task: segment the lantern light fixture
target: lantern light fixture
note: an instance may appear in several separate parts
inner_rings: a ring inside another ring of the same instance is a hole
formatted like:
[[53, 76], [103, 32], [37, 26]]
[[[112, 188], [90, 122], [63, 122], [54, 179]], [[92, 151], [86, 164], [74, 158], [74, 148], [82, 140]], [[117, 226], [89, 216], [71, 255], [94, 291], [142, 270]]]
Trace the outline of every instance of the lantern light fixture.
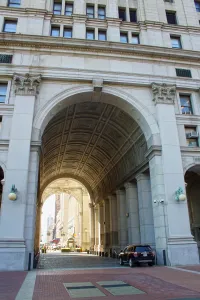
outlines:
[[17, 192], [18, 192], [16, 187], [14, 186], [16, 185], [12, 185], [11, 191], [10, 192], [8, 196], [9, 200], [14, 201], [17, 199]]
[[186, 195], [185, 195], [183, 190], [180, 186], [179, 188], [175, 193], [175, 200], [178, 201], [185, 201], [186, 199]]

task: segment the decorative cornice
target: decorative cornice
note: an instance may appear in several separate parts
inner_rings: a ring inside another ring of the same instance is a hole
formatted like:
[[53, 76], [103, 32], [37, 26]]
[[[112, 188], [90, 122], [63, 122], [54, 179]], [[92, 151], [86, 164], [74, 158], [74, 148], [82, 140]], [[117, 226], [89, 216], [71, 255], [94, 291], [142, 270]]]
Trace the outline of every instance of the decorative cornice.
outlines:
[[154, 97], [153, 98], [153, 102], [154, 100], [155, 104], [174, 104], [175, 100], [176, 90], [176, 85], [168, 85], [164, 83], [162, 84], [152, 83], [152, 92]]
[[188, 60], [190, 63], [194, 61], [199, 64], [200, 54], [198, 51], [182, 50], [180, 51], [169, 48], [146, 45], [138, 44], [140, 45], [126, 44], [108, 41], [90, 41], [82, 39], [63, 39], [62, 37], [40, 36], [27, 35], [25, 34], [21, 35], [8, 33], [0, 33], [0, 44], [6, 47], [6, 49], [13, 50], [13, 47], [23, 47], [23, 50], [28, 49], [35, 48], [39, 51], [40, 48], [43, 52], [47, 49], [58, 51], [58, 50], [71, 51], [80, 51], [81, 53], [86, 52], [91, 54], [94, 53], [98, 53], [99, 56], [102, 53], [109, 53], [123, 56], [139, 57], [143, 56], [148, 57], [152, 60], [152, 59], [157, 57], [161, 60], [161, 57], [169, 59], [174, 61], [174, 59], [183, 61], [185, 64]]
[[131, 189], [135, 187], [133, 183], [131, 182], [126, 182], [124, 185], [125, 189], [128, 190], [126, 189]]
[[145, 156], [149, 161], [155, 156], [161, 156], [162, 154], [162, 146], [151, 146], [146, 153]]
[[14, 74], [14, 78], [15, 88], [15, 94], [18, 95], [27, 95], [36, 96], [38, 92], [38, 90], [41, 80], [41, 75], [31, 75], [27, 73], [28, 74], [22, 75], [18, 74]]

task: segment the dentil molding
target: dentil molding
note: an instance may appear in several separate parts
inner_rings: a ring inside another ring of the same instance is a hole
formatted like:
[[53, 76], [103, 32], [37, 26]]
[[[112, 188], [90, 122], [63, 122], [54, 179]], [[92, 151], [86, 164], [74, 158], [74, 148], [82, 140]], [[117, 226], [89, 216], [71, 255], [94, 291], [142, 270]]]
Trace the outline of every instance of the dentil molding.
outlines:
[[156, 104], [174, 104], [175, 100], [176, 89], [176, 85], [168, 85], [164, 83], [162, 84], [152, 83], [152, 84], [153, 100], [155, 103]]
[[23, 75], [19, 74], [14, 74], [14, 78], [13, 78], [15, 85], [15, 94], [18, 95], [36, 96], [38, 94], [38, 90], [41, 82], [41, 76], [40, 74], [36, 75], [31, 75], [27, 73], [28, 74]]

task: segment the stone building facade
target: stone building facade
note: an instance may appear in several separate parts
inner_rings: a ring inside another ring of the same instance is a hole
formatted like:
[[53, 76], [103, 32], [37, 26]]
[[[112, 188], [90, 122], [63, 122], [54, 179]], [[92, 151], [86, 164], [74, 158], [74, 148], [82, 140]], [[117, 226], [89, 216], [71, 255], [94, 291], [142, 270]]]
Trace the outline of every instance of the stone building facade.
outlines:
[[[200, 56], [199, 5], [198, 1], [188, 0], [76, 0], [72, 1], [34, 0], [0, 0], [0, 113], [1, 117], [0, 142], [1, 187], [0, 244], [0, 270], [27, 270], [29, 253], [33, 253], [39, 239], [40, 216], [43, 193], [50, 183], [61, 178], [71, 178], [83, 184], [90, 195], [90, 247], [97, 253], [108, 252], [113, 249], [120, 249], [130, 243], [147, 243], [156, 248], [158, 264], [163, 264], [163, 250], [165, 251], [168, 265], [199, 263], [200, 220], [199, 183], [200, 165], [199, 150], [200, 112], [200, 69], [199, 60]], [[17, 201], [12, 201], [7, 198], [13, 184], [16, 188]]]

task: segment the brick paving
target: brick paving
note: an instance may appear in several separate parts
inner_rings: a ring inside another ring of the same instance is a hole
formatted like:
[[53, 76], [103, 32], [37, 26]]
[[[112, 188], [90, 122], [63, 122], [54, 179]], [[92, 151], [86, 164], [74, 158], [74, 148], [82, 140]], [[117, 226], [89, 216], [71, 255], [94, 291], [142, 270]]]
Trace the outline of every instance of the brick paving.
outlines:
[[194, 266], [195, 265], [191, 266], [179, 267], [181, 266], [177, 267], [181, 269], [189, 270], [193, 271], [198, 272], [200, 273], [200, 265], [196, 265]]
[[27, 274], [27, 272], [0, 272], [0, 300], [14, 300]]
[[[90, 300], [98, 300], [102, 299], [109, 300], [120, 299], [128, 300], [132, 299], [143, 300], [167, 300], [182, 299], [186, 300], [196, 299], [200, 300], [200, 272], [198, 275], [199, 266], [194, 266], [184, 267], [187, 271], [182, 270], [182, 268], [154, 267], [143, 266], [139, 267], [131, 268], [127, 266], [120, 267], [118, 261], [114, 259], [98, 257], [84, 254], [77, 255], [69, 254], [62, 255], [58, 253], [43, 255], [40, 264], [43, 269], [37, 269], [36, 273], [30, 272], [27, 274], [35, 274], [34, 280], [31, 279], [32, 283], [32, 287], [27, 282], [26, 272], [4, 272], [0, 273], [0, 300], [16, 300], [17, 292], [19, 294], [17, 300], [68, 300], [73, 299], [77, 300], [82, 298], [71, 298], [64, 284], [67, 283], [70, 287], [72, 283], [76, 286], [82, 285], [90, 283], [96, 287], [97, 294], [104, 296], [102, 297], [87, 297], [81, 299]], [[145, 293], [128, 295], [113, 295], [110, 290], [99, 284], [102, 282], [113, 282], [120, 281], [137, 289]], [[23, 282], [23, 292], [26, 297], [19, 297], [22, 293], [18, 292], [22, 284]], [[195, 270], [196, 273], [189, 272]], [[74, 293], [77, 295], [81, 293]]]

